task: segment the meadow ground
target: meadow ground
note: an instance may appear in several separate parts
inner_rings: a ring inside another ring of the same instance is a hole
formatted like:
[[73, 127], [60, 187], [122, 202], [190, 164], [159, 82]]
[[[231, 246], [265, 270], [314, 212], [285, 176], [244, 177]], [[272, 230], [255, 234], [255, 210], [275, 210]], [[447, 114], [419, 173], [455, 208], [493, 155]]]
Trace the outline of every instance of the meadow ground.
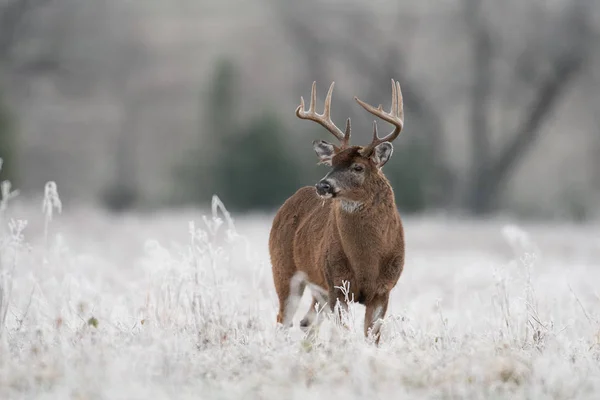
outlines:
[[393, 291], [379, 349], [369, 344], [362, 335], [363, 306], [350, 307], [350, 331], [339, 330], [326, 320], [316, 340], [306, 340], [296, 324], [310, 304], [306, 292], [293, 329], [286, 333], [275, 328], [277, 303], [272, 281], [267, 245], [271, 215], [234, 216], [233, 225], [217, 210], [222, 224], [213, 219], [211, 210], [109, 215], [93, 210], [65, 210], [48, 221], [40, 203], [21, 204], [14, 200], [3, 215], [0, 237], [1, 275], [0, 399], [7, 399], [406, 399], [451, 398], [522, 399], [598, 399], [600, 395], [600, 226], [557, 224], [522, 224], [507, 220], [473, 221], [439, 217], [405, 218], [407, 252], [405, 272]]

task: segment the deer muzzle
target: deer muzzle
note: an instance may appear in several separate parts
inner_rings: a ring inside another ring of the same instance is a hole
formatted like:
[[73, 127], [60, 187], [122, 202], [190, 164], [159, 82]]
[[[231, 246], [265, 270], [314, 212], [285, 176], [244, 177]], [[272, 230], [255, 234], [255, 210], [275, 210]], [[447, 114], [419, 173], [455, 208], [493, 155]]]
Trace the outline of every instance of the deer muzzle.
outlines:
[[323, 179], [315, 185], [316, 189], [318, 195], [324, 197], [331, 197], [335, 194], [333, 185], [326, 179]]

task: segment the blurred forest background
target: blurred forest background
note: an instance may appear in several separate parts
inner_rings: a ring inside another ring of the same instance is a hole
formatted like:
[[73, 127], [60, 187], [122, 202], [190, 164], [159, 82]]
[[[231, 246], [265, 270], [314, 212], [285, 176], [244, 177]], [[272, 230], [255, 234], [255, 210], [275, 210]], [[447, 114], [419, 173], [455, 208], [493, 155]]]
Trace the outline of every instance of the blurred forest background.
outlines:
[[206, 204], [215, 192], [234, 211], [272, 211], [301, 185], [313, 185], [328, 169], [317, 165], [311, 142], [317, 138], [332, 139], [324, 129], [294, 116], [301, 95], [308, 98], [313, 80], [317, 81], [319, 109], [331, 80], [336, 80], [332, 111], [333, 120], [341, 127], [348, 116], [353, 120], [353, 144], [368, 143], [373, 118], [355, 103], [352, 96], [390, 108], [392, 77], [401, 83], [405, 104], [405, 128], [385, 169], [394, 187], [400, 209], [405, 212], [448, 212], [478, 215], [507, 212], [526, 217], [587, 220], [600, 214], [600, 0], [486, 0], [376, 1], [186, 0], [0, 0], [0, 156], [5, 160], [0, 180], [11, 179], [24, 196], [40, 194], [46, 181], [55, 180], [64, 203], [93, 203], [114, 211]]

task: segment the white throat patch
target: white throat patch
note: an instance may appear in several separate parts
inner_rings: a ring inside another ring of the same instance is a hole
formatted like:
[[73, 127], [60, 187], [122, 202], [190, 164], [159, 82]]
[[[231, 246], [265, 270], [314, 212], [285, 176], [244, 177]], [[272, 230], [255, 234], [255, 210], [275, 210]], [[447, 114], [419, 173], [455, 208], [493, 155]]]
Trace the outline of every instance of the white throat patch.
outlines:
[[363, 204], [357, 201], [345, 200], [341, 199], [343, 200], [340, 200], [340, 203], [342, 210], [348, 213], [353, 213], [357, 211], [361, 208]]

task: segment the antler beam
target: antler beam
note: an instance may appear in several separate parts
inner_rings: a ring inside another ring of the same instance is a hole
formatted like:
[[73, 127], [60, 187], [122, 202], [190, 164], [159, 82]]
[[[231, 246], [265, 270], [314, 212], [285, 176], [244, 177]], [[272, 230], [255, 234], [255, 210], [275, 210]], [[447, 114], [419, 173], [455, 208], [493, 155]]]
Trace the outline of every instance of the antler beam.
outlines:
[[377, 145], [386, 142], [391, 142], [397, 138], [402, 130], [404, 124], [403, 99], [399, 82], [395, 82], [392, 78], [392, 103], [390, 113], [385, 112], [381, 104], [376, 108], [362, 101], [355, 96], [355, 100], [366, 110], [370, 113], [391, 124], [395, 127], [393, 131], [383, 138], [379, 138], [377, 132], [376, 125], [374, 125], [373, 138], [372, 142], [362, 150], [363, 155], [370, 155]]
[[341, 144], [341, 149], [348, 147], [351, 133], [351, 129], [350, 118], [347, 119], [345, 132], [343, 133], [333, 122], [330, 115], [332, 94], [334, 86], [334, 82], [331, 83], [325, 101], [323, 114], [319, 114], [315, 111], [316, 103], [316, 82], [312, 82], [311, 99], [308, 111], [305, 110], [305, 105], [303, 97], [301, 97], [301, 102], [296, 110], [296, 114], [299, 118], [316, 122], [325, 128], [339, 140]]

